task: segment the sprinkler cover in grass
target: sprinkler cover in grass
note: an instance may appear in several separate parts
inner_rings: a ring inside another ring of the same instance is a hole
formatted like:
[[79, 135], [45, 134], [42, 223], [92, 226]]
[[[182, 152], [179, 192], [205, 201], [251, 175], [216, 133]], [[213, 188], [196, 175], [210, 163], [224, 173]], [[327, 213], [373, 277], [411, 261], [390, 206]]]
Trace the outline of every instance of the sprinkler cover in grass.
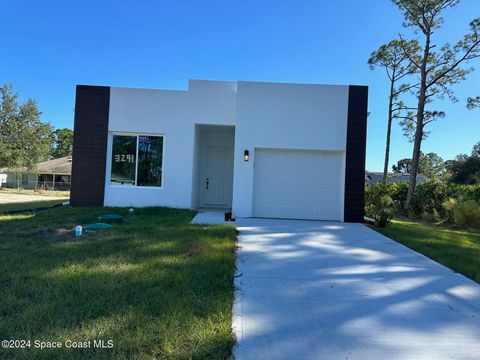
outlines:
[[92, 223], [94, 224], [89, 224], [85, 226], [85, 229], [88, 230], [102, 230], [111, 229], [113, 226], [111, 224], [103, 223]]

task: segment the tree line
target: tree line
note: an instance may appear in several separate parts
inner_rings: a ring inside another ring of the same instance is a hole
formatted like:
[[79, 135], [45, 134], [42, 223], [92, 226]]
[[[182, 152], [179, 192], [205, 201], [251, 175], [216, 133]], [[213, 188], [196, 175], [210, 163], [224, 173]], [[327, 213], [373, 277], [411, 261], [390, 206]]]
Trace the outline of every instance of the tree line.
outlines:
[[[469, 185], [480, 183], [480, 141], [472, 147], [471, 154], [459, 154], [454, 159], [444, 161], [437, 153], [430, 153], [424, 154], [422, 151], [420, 154], [418, 171], [429, 179], [439, 179], [449, 183]], [[412, 170], [412, 158], [405, 158], [400, 160], [392, 166], [392, 172], [399, 173], [410, 174]]]
[[[454, 95], [453, 86], [464, 80], [473, 70], [470, 63], [480, 56], [480, 18], [473, 19], [466, 34], [453, 45], [441, 42], [437, 35], [438, 30], [444, 25], [444, 12], [457, 6], [461, 0], [391, 0], [404, 15], [403, 27], [414, 30], [410, 38], [400, 33], [397, 38], [381, 46], [371, 54], [368, 63], [371, 68], [381, 68], [385, 70], [389, 81], [387, 128], [386, 144], [383, 179], [386, 183], [389, 164], [392, 122], [398, 120], [405, 134], [413, 144], [411, 159], [404, 159], [402, 164], [396, 164], [402, 168], [407, 166], [410, 174], [408, 191], [405, 203], [405, 211], [409, 210], [416, 188], [417, 176], [426, 157], [421, 150], [422, 142], [431, 133], [427, 130], [429, 124], [446, 116], [444, 112], [435, 107], [438, 100], [448, 99], [455, 102], [460, 100]], [[473, 95], [466, 100], [466, 107], [471, 110], [480, 106], [480, 96]], [[456, 159], [450, 163], [450, 171], [456, 171], [455, 166], [464, 166], [463, 159]]]
[[29, 98], [25, 102], [20, 102], [18, 93], [14, 92], [13, 85], [7, 85], [0, 86], [0, 167], [7, 167], [12, 170], [27, 169], [33, 169], [38, 162], [61, 157], [67, 156], [72, 154], [73, 141], [73, 131], [67, 128], [59, 129], [54, 129], [50, 123], [41, 121], [41, 113], [35, 100]]

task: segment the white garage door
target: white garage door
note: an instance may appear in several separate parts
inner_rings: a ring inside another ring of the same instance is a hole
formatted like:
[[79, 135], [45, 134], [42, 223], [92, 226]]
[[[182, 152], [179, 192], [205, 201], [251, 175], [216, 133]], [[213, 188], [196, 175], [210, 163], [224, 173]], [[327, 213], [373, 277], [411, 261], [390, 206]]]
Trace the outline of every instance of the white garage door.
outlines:
[[259, 217], [329, 220], [343, 221], [343, 192], [344, 182], [342, 178], [343, 158], [343, 153], [336, 152], [266, 149], [255, 149], [253, 208], [253, 216]]

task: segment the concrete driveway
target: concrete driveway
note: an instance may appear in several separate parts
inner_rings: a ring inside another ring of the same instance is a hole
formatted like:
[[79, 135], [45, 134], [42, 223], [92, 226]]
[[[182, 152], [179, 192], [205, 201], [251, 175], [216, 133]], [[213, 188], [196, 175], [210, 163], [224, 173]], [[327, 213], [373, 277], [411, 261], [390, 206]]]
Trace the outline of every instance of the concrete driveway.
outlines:
[[330, 360], [377, 359], [480, 359], [480, 285], [385, 237], [362, 225], [309, 221], [253, 219], [237, 219], [239, 233], [239, 251], [233, 326], [238, 341], [234, 351], [236, 359], [326, 359]]

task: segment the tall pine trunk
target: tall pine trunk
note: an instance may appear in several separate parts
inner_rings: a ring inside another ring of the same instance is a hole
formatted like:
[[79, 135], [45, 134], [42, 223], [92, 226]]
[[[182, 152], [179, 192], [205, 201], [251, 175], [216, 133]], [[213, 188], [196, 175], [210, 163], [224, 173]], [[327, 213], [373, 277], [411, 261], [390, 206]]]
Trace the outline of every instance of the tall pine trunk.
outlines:
[[[389, 163], [390, 144], [391, 140], [391, 131], [393, 115], [393, 111], [394, 89], [394, 80], [391, 80], [390, 93], [389, 98], [388, 119], [386, 139], [385, 159], [384, 162], [383, 183], [386, 184], [387, 182], [387, 178]], [[394, 77], [396, 75], [393, 75], [393, 79]]]
[[421, 144], [423, 136], [423, 121], [425, 105], [425, 96], [419, 98], [417, 115], [416, 117], [417, 121], [415, 135], [413, 152], [412, 156], [411, 171], [409, 181], [409, 186], [405, 206], [405, 210], [408, 211], [410, 207], [415, 191], [416, 187], [416, 183], [418, 171], [418, 167], [421, 150]]
[[426, 36], [424, 52], [420, 72], [421, 70], [421, 79], [418, 97], [418, 102], [416, 120], [416, 127], [414, 141], [414, 145], [412, 157], [411, 171], [409, 181], [409, 186], [405, 206], [406, 211], [410, 210], [411, 203], [415, 192], [421, 148], [421, 144], [423, 139], [423, 128], [424, 114], [427, 97], [427, 64], [430, 51], [430, 40], [431, 32], [429, 29], [425, 34]]

